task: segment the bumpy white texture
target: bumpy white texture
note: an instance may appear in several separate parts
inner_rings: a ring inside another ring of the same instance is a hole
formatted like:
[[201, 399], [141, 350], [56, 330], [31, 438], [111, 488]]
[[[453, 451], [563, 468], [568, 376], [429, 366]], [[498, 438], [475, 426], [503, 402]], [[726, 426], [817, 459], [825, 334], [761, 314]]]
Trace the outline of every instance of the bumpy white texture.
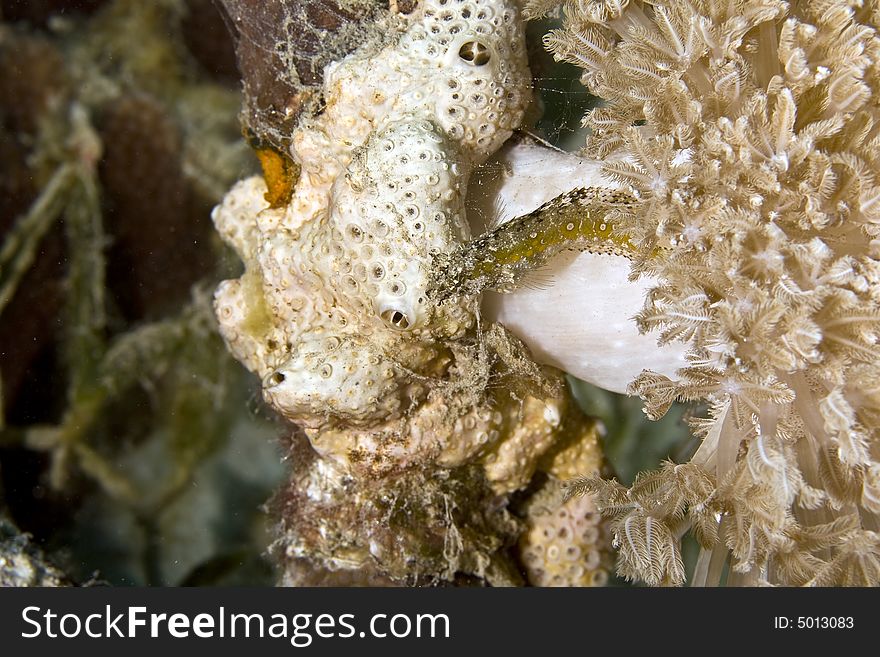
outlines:
[[597, 508], [589, 496], [580, 496], [546, 507], [534, 504], [527, 515], [527, 527], [520, 540], [520, 548], [523, 562], [530, 583], [535, 586], [548, 587], [576, 587], [603, 586], [608, 580], [607, 565], [603, 556], [607, 549], [607, 541]]
[[[433, 305], [425, 292], [433, 253], [451, 250], [469, 235], [464, 203], [470, 173], [509, 137], [521, 121], [531, 93], [523, 26], [514, 0], [424, 0], [413, 14], [389, 22], [389, 32], [396, 32], [382, 48], [363, 48], [326, 68], [322, 111], [304, 118], [291, 137], [291, 154], [302, 170], [288, 206], [270, 209], [262, 198], [266, 186], [256, 177], [235, 186], [213, 214], [219, 232], [245, 262], [246, 273], [238, 280], [223, 282], [215, 296], [221, 332], [234, 356], [262, 378], [265, 398], [278, 412], [306, 427], [317, 450], [347, 463], [382, 463], [432, 457], [450, 465], [470, 457], [498, 434], [491, 421], [473, 418], [494, 417], [484, 400], [475, 407], [469, 393], [450, 391], [442, 376], [453, 360], [457, 341], [472, 333], [477, 313], [473, 300]], [[472, 422], [466, 445], [449, 439], [457, 425]]]
[[364, 143], [368, 136], [391, 122], [427, 120], [441, 128], [457, 146], [456, 158], [466, 168], [460, 174], [465, 180], [471, 164], [484, 160], [502, 144], [519, 124], [530, 97], [530, 77], [527, 65], [523, 27], [513, 0], [424, 0], [417, 11], [405, 19], [409, 25], [395, 44], [377, 52], [359, 50], [325, 70], [324, 112], [302, 124], [293, 136], [293, 157], [301, 164], [304, 178], [287, 213], [286, 221], [293, 229], [325, 212], [330, 186], [347, 167], [354, 150]]
[[[368, 345], [354, 343], [334, 337], [303, 341], [290, 358], [270, 374], [265, 384], [265, 395], [270, 404], [300, 417], [318, 417], [328, 414], [351, 417], [355, 422], [381, 418], [398, 418], [402, 400], [399, 394], [403, 371], [389, 360], [382, 358]], [[363, 411], [365, 407], [371, 410], [367, 413]]]
[[325, 278], [338, 293], [340, 302], [350, 310], [402, 331], [437, 333], [442, 326], [452, 327], [453, 336], [471, 322], [459, 306], [431, 307], [425, 295], [433, 252], [449, 250], [467, 236], [463, 205], [465, 166], [458, 163], [456, 146], [437, 125], [427, 121], [413, 122], [409, 119], [389, 124], [372, 135], [363, 150], [359, 151], [333, 187], [334, 206], [330, 216], [330, 230], [321, 234], [327, 241], [318, 248], [328, 248], [330, 257], [317, 262]]
[[[647, 292], [658, 284], [656, 279], [644, 276], [635, 281], [629, 281], [630, 262], [625, 256], [569, 252], [556, 257], [535, 276], [540, 285], [525, 287], [508, 294], [485, 293], [482, 312], [487, 320], [500, 322], [526, 343], [538, 361], [555, 366], [579, 378], [611, 391], [625, 392], [629, 384], [646, 368], [672, 377], [686, 364], [685, 357], [688, 345], [680, 343], [657, 346], [658, 333], [640, 334], [633, 317], [642, 309]], [[496, 161], [471, 183], [478, 192], [468, 210], [477, 223], [499, 223], [530, 212], [561, 193], [579, 187], [616, 187], [613, 183], [601, 176], [597, 162], [536, 145], [514, 145], [503, 150]]]

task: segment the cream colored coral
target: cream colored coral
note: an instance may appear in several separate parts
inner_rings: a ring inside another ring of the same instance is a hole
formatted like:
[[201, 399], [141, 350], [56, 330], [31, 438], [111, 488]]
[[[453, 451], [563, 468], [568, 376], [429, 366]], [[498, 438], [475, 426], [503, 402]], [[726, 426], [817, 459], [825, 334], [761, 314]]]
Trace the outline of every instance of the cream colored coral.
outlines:
[[[678, 375], [644, 372], [631, 388], [646, 399], [649, 416], [660, 417], [675, 399], [709, 402], [710, 416], [696, 424], [704, 440], [692, 463], [707, 483], [694, 489], [682, 478], [684, 470], [669, 467], [656, 474], [619, 527], [637, 528], [641, 536], [659, 521], [668, 523], [661, 539], [655, 530], [652, 543], [632, 541], [626, 574], [655, 582], [683, 580], [684, 572], [670, 556], [677, 550], [677, 520], [663, 491], [674, 491], [706, 525], [700, 529], [704, 547], [695, 576], [699, 583], [718, 583], [729, 550], [732, 583], [826, 584], [831, 582], [877, 584], [880, 571], [877, 489], [880, 376], [880, 270], [878, 266], [880, 71], [880, 5], [874, 1], [781, 2], [774, 0], [635, 2], [565, 2], [565, 28], [545, 38], [556, 55], [584, 68], [583, 83], [607, 102], [584, 117], [592, 132], [585, 152], [598, 160], [612, 153], [626, 155], [604, 162], [603, 171], [639, 199], [635, 211], [615, 218], [644, 255], [635, 269], [659, 278], [637, 320], [644, 330], [660, 330], [663, 341], [692, 341], [688, 367]], [[606, 488], [604, 503], [616, 505], [620, 491]]]

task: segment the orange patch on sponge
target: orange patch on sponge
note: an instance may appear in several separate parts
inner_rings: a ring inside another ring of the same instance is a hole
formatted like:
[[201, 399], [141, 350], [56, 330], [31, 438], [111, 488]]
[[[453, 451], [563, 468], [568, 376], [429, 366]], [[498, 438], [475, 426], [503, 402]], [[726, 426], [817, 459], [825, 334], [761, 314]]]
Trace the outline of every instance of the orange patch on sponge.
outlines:
[[269, 146], [255, 147], [254, 149], [261, 165], [267, 189], [265, 199], [273, 209], [285, 206], [290, 202], [294, 188], [300, 173], [300, 167], [289, 157]]

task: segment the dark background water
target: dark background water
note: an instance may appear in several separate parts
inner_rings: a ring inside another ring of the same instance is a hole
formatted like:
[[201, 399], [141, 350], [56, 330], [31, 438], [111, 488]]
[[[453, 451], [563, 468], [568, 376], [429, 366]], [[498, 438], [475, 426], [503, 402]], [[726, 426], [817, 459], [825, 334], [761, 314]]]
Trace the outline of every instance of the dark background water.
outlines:
[[[240, 127], [241, 87], [233, 44], [217, 6], [209, 0], [0, 0], [0, 369], [3, 413], [0, 424], [0, 517], [12, 522], [78, 583], [93, 578], [115, 584], [270, 584], [275, 578], [265, 554], [270, 535], [262, 505], [285, 477], [277, 439], [289, 431], [261, 405], [258, 382], [228, 356], [213, 326], [209, 297], [218, 280], [239, 274], [240, 263], [223, 248], [211, 227], [210, 210], [234, 181], [258, 170]], [[624, 483], [669, 455], [680, 458], [693, 448], [679, 410], [658, 424], [645, 422], [638, 402], [573, 381], [575, 393], [586, 410], [605, 421], [607, 455]], [[531, 60], [540, 102], [533, 112], [534, 134], [569, 150], [583, 141], [579, 118], [595, 101], [582, 90], [575, 67], [554, 62], [539, 46], [548, 22], [530, 25]]]

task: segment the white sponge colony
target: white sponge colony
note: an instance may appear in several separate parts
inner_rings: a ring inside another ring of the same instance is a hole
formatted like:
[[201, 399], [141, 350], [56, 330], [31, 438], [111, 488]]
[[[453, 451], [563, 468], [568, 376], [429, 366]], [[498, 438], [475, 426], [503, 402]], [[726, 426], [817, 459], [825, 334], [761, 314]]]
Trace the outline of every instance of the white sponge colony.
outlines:
[[419, 405], [411, 397], [415, 377], [437, 358], [436, 340], [460, 340], [475, 323], [474, 300], [439, 304], [426, 294], [433, 259], [470, 237], [463, 205], [472, 168], [492, 154], [521, 122], [531, 94], [524, 35], [516, 0], [423, 0], [415, 13], [388, 23], [397, 33], [380, 46], [369, 43], [324, 70], [323, 111], [303, 117], [291, 137], [291, 156], [302, 168], [289, 204], [283, 208], [266, 208], [264, 187], [257, 178], [242, 182], [229, 193], [213, 216], [219, 232], [245, 262], [246, 275], [218, 287], [215, 304], [222, 333], [234, 355], [262, 378], [266, 399], [286, 417], [312, 427], [381, 424]]
[[457, 142], [464, 156], [472, 160], [480, 161], [500, 147], [518, 125], [530, 97], [530, 76], [528, 72], [523, 27], [512, 4], [478, 0], [429, 0], [424, 3], [424, 19], [417, 27], [406, 32], [400, 45], [402, 51], [419, 57], [425, 66], [426, 88], [421, 92], [428, 103], [433, 103], [433, 116], [451, 139]]
[[464, 191], [455, 158], [450, 156], [455, 150], [439, 128], [427, 121], [410, 119], [391, 124], [371, 137], [365, 146], [355, 154], [346, 174], [337, 179], [333, 192], [328, 238], [333, 242], [326, 275], [331, 282], [340, 303], [397, 331], [419, 332], [427, 325], [430, 315], [426, 290], [432, 252], [447, 251], [468, 235], [463, 206]]
[[355, 426], [370, 421], [395, 419], [399, 416], [403, 398], [399, 393], [402, 372], [395, 364], [378, 356], [368, 345], [333, 336], [323, 339], [314, 339], [301, 343], [295, 353], [282, 365], [266, 376], [263, 385], [265, 398], [286, 417], [301, 418], [333, 416]]

